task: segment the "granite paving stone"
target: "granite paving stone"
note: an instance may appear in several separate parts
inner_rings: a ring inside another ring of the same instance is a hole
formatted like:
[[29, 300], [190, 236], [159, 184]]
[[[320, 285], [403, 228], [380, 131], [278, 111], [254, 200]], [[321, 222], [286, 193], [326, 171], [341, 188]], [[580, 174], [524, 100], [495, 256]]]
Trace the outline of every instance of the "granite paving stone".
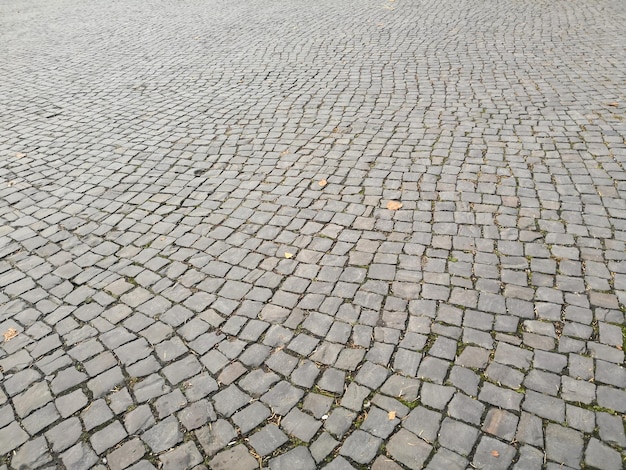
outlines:
[[183, 436], [179, 428], [179, 424], [175, 417], [170, 416], [156, 424], [142, 434], [141, 437], [142, 441], [146, 443], [153, 452], [157, 453], [169, 449], [182, 440]]
[[348, 457], [360, 464], [367, 464], [373, 460], [382, 442], [380, 438], [375, 437], [368, 433], [360, 430], [356, 430], [345, 440], [339, 451], [342, 456]]
[[239, 444], [231, 448], [224, 450], [211, 459], [209, 466], [212, 470], [226, 470], [231, 469], [235, 465], [242, 470], [253, 470], [258, 467], [258, 462], [252, 456], [244, 445]]
[[273, 452], [277, 448], [286, 443], [289, 439], [275, 424], [268, 424], [256, 433], [250, 436], [248, 440], [250, 444], [260, 456], [265, 456]]
[[297, 468], [304, 470], [314, 470], [317, 468], [309, 450], [303, 446], [299, 446], [269, 461], [269, 468], [273, 470], [285, 470]]
[[232, 425], [223, 419], [218, 419], [217, 421], [201, 428], [195, 431], [195, 434], [205, 453], [210, 456], [214, 455], [227, 446], [237, 435]]
[[107, 456], [107, 463], [111, 469], [118, 470], [125, 469], [139, 460], [144, 456], [145, 452], [144, 445], [139, 438], [134, 438], [111, 452]]

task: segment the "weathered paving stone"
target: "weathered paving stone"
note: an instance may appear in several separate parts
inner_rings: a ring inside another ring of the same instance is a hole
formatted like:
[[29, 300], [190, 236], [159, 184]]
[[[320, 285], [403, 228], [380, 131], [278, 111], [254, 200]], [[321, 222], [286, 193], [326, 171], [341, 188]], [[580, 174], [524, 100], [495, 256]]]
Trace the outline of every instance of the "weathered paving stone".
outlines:
[[345, 440], [339, 451], [340, 454], [350, 458], [356, 462], [362, 464], [367, 464], [373, 460], [382, 442], [380, 438], [375, 437], [370, 434], [360, 430], [356, 430]]
[[112, 470], [121, 470], [128, 467], [142, 458], [145, 453], [144, 445], [139, 438], [133, 438], [133, 439], [125, 443], [118, 448], [107, 454], [107, 463]]
[[443, 421], [438, 435], [439, 441], [443, 446], [462, 455], [469, 455], [472, 448], [478, 437], [478, 430], [475, 428], [455, 420], [446, 417]]
[[318, 385], [321, 389], [331, 393], [340, 394], [344, 391], [345, 376], [345, 372], [332, 368], [328, 368], [322, 375], [319, 381], [318, 380]]
[[553, 421], [560, 422], [564, 421], [565, 417], [565, 405], [562, 400], [545, 395], [530, 391], [527, 391], [522, 408], [525, 411], [536, 414], [541, 417], [549, 419]]
[[203, 461], [202, 456], [193, 442], [187, 442], [161, 455], [159, 459], [164, 469], [191, 469]]
[[519, 454], [520, 455], [517, 461], [513, 467], [516, 470], [527, 469], [542, 468], [543, 465], [544, 455], [542, 452], [537, 449], [530, 446], [525, 445], [520, 448]]
[[441, 414], [423, 407], [419, 406], [411, 411], [403, 423], [404, 427], [418, 436], [427, 442], [431, 443], [436, 440], [442, 418]]
[[43, 407], [29, 415], [29, 416], [22, 420], [22, 424], [28, 433], [35, 436], [38, 432], [57, 421], [60, 417], [53, 403], [49, 403]]
[[82, 427], [80, 421], [77, 417], [73, 417], [64, 421], [53, 427], [44, 434], [52, 448], [56, 452], [61, 452], [76, 443], [80, 437], [82, 432]]
[[0, 430], [0, 444], [1, 442], [0, 452], [5, 454], [15, 449], [28, 440], [28, 434], [22, 429], [16, 421], [15, 421]]
[[488, 436], [483, 436], [478, 444], [472, 464], [477, 467], [500, 469], [508, 469], [516, 453], [515, 447], [502, 443], [502, 442]]
[[400, 419], [394, 416], [390, 416], [388, 412], [382, 410], [376, 407], [371, 407], [368, 412], [367, 417], [363, 422], [360, 428], [362, 430], [368, 432], [373, 435], [384, 439], [388, 437], [394, 430], [396, 426], [400, 423]]
[[242, 434], [246, 434], [258, 426], [271, 416], [271, 412], [268, 407], [257, 401], [256, 401], [236, 413], [232, 416], [232, 420]]
[[161, 452], [170, 448], [182, 440], [183, 436], [179, 428], [179, 423], [175, 417], [171, 416], [159, 422], [143, 433], [141, 436], [142, 441], [148, 445], [153, 453]]
[[152, 426], [156, 422], [153, 414], [151, 411], [149, 406], [144, 404], [128, 412], [124, 418], [124, 424], [127, 432], [131, 435], [141, 430], [145, 430]]
[[311, 445], [309, 449], [314, 460], [318, 463], [325, 459], [340, 443], [332, 437], [329, 433], [323, 432]]
[[512, 441], [516, 431], [518, 423], [518, 419], [517, 416], [503, 410], [493, 408], [488, 411], [483, 423], [482, 431], [483, 431], [507, 441]]
[[288, 442], [288, 438], [275, 424], [269, 424], [249, 437], [249, 443], [260, 456], [265, 456], [273, 452], [277, 448]]
[[216, 421], [217, 417], [212, 405], [208, 401], [203, 399], [193, 403], [178, 413], [178, 418], [181, 423], [188, 431], [196, 429], [204, 425], [208, 422]]
[[377, 457], [373, 464], [371, 468], [374, 470], [398, 470], [403, 468], [391, 459], [391, 458], [380, 455], [382, 456]]
[[575, 468], [579, 467], [582, 458], [583, 450], [583, 443], [582, 434], [576, 431], [554, 424], [549, 424], [546, 429], [546, 452], [547, 458], [559, 464], [563, 464]]
[[87, 386], [91, 391], [94, 397], [101, 397], [105, 395], [115, 388], [119, 384], [123, 382], [124, 378], [120, 368], [118, 367], [114, 367], [104, 372], [103, 372], [87, 382]]
[[296, 468], [306, 470], [313, 470], [316, 468], [316, 464], [307, 448], [303, 446], [299, 446], [278, 457], [274, 458], [269, 461], [269, 468], [273, 470], [287, 470]]
[[599, 429], [599, 434], [602, 440], [610, 444], [616, 444], [622, 447], [626, 446], [626, 434], [623, 425], [623, 421], [619, 416], [615, 416], [605, 412], [596, 412], [596, 422]]
[[24, 417], [33, 411], [44, 405], [53, 399], [48, 386], [43, 380], [42, 382], [38, 382], [33, 385], [24, 392], [13, 398], [14, 407], [16, 412], [19, 417]]
[[236, 437], [236, 431], [228, 422], [222, 419], [220, 419], [208, 426], [205, 426], [195, 431], [195, 434], [204, 451], [207, 455], [211, 456], [220, 451]]
[[253, 470], [258, 467], [258, 462], [250, 454], [245, 446], [240, 444], [221, 452], [211, 459], [209, 466], [212, 470], [227, 470], [236, 467], [242, 470]]
[[68, 468], [73, 468], [86, 470], [92, 468], [98, 460], [98, 458], [94, 452], [83, 442], [80, 442], [61, 454], [61, 458], [64, 464]]
[[462, 421], [473, 424], [479, 424], [484, 410], [485, 408], [483, 404], [462, 394], [456, 393], [448, 406], [448, 411], [449, 415]]
[[281, 427], [289, 434], [304, 442], [310, 442], [313, 437], [321, 426], [322, 423], [307, 414], [302, 412], [296, 408], [293, 408], [281, 421]]
[[243, 392], [237, 387], [232, 385], [213, 396], [214, 405], [217, 412], [225, 416], [230, 416], [235, 412], [243, 407], [251, 401], [251, 397]]
[[391, 437], [387, 445], [387, 450], [393, 458], [412, 469], [418, 469], [423, 468], [423, 464], [429, 456], [432, 450], [432, 446], [420, 439], [414, 434], [406, 430], [402, 429]]
[[604, 470], [617, 470], [623, 467], [622, 458], [618, 452], [594, 438], [591, 438], [587, 446], [585, 452], [585, 461], [586, 465]]
[[114, 415], [103, 398], [95, 401], [81, 413], [81, 418], [86, 430], [90, 430], [110, 420]]
[[14, 455], [11, 460], [12, 467], [17, 468], [31, 468], [33, 469], [41, 467], [49, 463], [52, 459], [52, 457], [48, 450], [48, 446], [44, 437], [37, 437], [35, 439], [25, 443]]
[[357, 415], [353, 412], [341, 407], [338, 407], [333, 410], [324, 423], [324, 428], [335, 437], [340, 438], [348, 431]]
[[155, 400], [153, 405], [156, 411], [158, 419], [161, 419], [172, 414], [181, 409], [187, 404], [187, 400], [179, 389], [176, 389], [168, 394], [160, 397]]
[[282, 381], [277, 384], [269, 391], [261, 397], [261, 401], [270, 406], [273, 412], [280, 415], [286, 415], [289, 410], [299, 401], [304, 394], [303, 391], [291, 385], [286, 381]]
[[97, 454], [101, 454], [106, 450], [112, 447], [126, 437], [127, 434], [122, 425], [119, 421], [114, 421], [114, 422], [93, 434], [90, 439], [91, 446]]
[[333, 403], [333, 398], [328, 396], [315, 393], [308, 393], [304, 399], [303, 404], [303, 409], [311, 413], [315, 418], [320, 419], [325, 415], [326, 415]]
[[355, 468], [344, 458], [339, 456], [332, 460], [329, 464], [322, 468], [328, 470], [351, 470]]
[[157, 397], [164, 395], [170, 391], [170, 387], [168, 386], [163, 378], [156, 374], [152, 374], [141, 381], [134, 384], [133, 387], [133, 392], [136, 398], [140, 402], [146, 402]]

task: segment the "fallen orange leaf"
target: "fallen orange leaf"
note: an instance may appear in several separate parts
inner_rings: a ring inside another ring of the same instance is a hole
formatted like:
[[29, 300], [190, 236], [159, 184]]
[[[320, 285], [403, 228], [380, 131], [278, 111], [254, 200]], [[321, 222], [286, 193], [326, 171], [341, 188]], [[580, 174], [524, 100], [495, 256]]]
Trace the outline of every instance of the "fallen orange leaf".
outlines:
[[394, 200], [392, 200], [387, 203], [387, 209], [392, 210], [397, 210], [399, 209], [404, 205], [398, 201]]
[[323, 187], [327, 185], [327, 180], [323, 179], [319, 181], [318, 184], [321, 187]]
[[491, 453], [492, 456], [497, 458], [500, 455], [498, 451], [494, 450]]
[[388, 416], [389, 420], [392, 420], [396, 418], [396, 411], [392, 411], [394, 410], [390, 411], [389, 410]]
[[18, 335], [18, 331], [13, 328], [9, 328], [3, 335], [4, 339], [4, 341], [8, 341]]

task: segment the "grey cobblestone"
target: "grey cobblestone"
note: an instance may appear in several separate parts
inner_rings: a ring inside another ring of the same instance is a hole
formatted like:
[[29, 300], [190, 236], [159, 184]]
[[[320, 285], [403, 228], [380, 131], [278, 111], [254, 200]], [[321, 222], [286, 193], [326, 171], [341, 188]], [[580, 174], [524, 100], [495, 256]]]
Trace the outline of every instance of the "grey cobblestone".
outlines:
[[626, 443], [622, 416], [626, 410], [623, 325], [626, 296], [626, 214], [624, 97], [619, 79], [624, 73], [623, 1], [515, 3], [464, 5], [447, 0], [423, 4], [382, 0], [280, 4], [276, 1], [159, 3], [154, 0], [70, 5], [62, 0], [33, 5], [17, 0], [2, 9], [4, 47], [0, 59], [14, 67], [0, 71], [0, 96], [10, 96], [0, 113], [0, 332], [6, 336], [0, 347], [0, 452], [11, 467], [59, 465], [71, 468], [205, 468], [257, 468], [255, 440], [265, 467], [484, 468], [620, 468]]

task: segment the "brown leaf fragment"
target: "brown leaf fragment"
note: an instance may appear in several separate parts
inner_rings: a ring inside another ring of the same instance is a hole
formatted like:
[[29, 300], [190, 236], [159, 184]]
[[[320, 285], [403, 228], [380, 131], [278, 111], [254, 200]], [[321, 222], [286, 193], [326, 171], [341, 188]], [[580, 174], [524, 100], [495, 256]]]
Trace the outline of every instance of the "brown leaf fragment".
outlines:
[[619, 106], [619, 103], [617, 102], [612, 102], [607, 104], [609, 105], [607, 106], [615, 107]]
[[318, 184], [320, 187], [324, 187], [328, 184], [326, 179], [323, 179], [319, 181]]
[[6, 332], [3, 333], [4, 341], [6, 342], [18, 335], [18, 331], [13, 328], [9, 328]]
[[491, 455], [496, 458], [499, 457], [500, 454], [499, 453], [497, 450], [493, 450], [492, 452], [491, 450]]
[[392, 200], [387, 203], [387, 209], [392, 210], [396, 210], [400, 209], [403, 205], [402, 203], [396, 200]]
[[394, 410], [388, 412], [388, 416], [389, 420], [392, 420], [396, 418], [396, 411]]

